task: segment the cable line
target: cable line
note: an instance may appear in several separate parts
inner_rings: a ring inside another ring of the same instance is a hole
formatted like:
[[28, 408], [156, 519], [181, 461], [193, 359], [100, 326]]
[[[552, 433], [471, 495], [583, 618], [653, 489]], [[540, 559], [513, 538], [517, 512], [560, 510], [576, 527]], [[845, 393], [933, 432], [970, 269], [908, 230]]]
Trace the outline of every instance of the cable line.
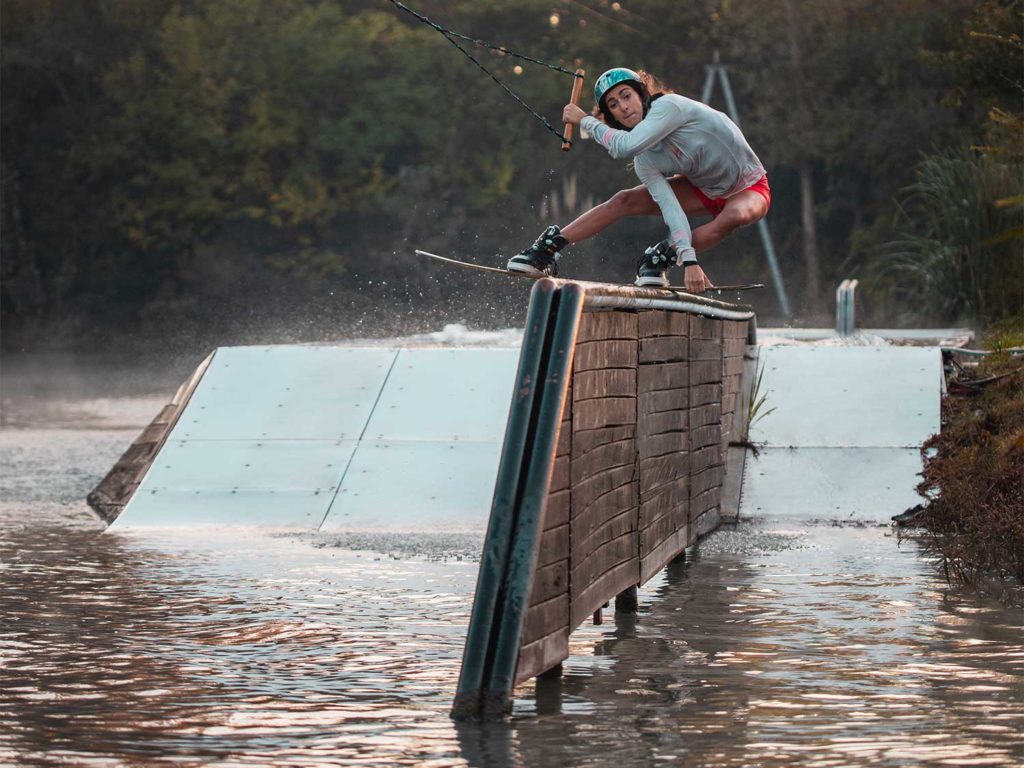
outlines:
[[470, 53], [457, 42], [455, 38], [465, 40], [477, 45], [498, 51], [504, 54], [546, 67], [575, 77], [582, 77], [574, 72], [553, 64], [511, 51], [503, 46], [498, 46], [457, 33], [442, 26], [413, 10], [398, 0], [389, 0], [392, 4], [440, 32], [447, 40], [482, 70], [495, 82], [531, 114], [545, 125], [561, 142], [565, 141], [561, 133], [542, 115], [537, 112], [528, 105], [512, 90], [485, 67]]

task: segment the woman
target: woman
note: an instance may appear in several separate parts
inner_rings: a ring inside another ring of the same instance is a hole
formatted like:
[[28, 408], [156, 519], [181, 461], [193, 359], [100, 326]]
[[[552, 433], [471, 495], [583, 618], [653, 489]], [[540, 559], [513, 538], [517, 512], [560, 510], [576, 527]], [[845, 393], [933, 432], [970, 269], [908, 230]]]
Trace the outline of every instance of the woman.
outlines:
[[[562, 229], [555, 225], [549, 226], [533, 245], [508, 261], [508, 270], [554, 275], [561, 248], [592, 236], [624, 216], [661, 214], [669, 228], [669, 238], [647, 249], [637, 268], [636, 285], [668, 286], [667, 269], [677, 264], [685, 267], [684, 279], [687, 290], [698, 294], [713, 286], [697, 262], [696, 253], [714, 246], [734, 230], [763, 218], [770, 205], [770, 191], [765, 170], [738, 128], [727, 116], [701, 103], [672, 93], [662, 92], [651, 76], [620, 67], [605, 72], [595, 83], [595, 98], [602, 120], [587, 115], [572, 103], [563, 109], [563, 121], [578, 125], [617, 159], [632, 158], [642, 186], [620, 192], [584, 214]], [[687, 216], [710, 213], [714, 220], [691, 232]]]

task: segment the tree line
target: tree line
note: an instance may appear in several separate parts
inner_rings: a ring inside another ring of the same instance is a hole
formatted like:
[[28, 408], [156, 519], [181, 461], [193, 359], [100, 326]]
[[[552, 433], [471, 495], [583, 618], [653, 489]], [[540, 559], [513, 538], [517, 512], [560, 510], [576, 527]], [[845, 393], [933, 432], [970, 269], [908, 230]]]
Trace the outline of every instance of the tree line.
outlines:
[[[280, 318], [299, 339], [373, 315], [382, 331], [394, 332], [429, 311], [443, 318], [454, 291], [471, 294], [486, 321], [517, 322], [523, 301], [502, 302], [509, 287], [446, 274], [412, 256], [414, 246], [491, 264], [526, 246], [547, 223], [564, 223], [588, 206], [637, 181], [628, 167], [583, 142], [564, 155], [551, 134], [433, 29], [384, 0], [74, 0], [6, 0], [1, 13], [2, 340], [6, 349], [183, 331], [230, 337], [252, 319]], [[1024, 272], [1020, 256], [1021, 168], [1021, 3], [1002, 0], [734, 0], [610, 2], [606, 0], [414, 0], [408, 4], [446, 27], [588, 74], [588, 85], [606, 67], [625, 65], [653, 72], [677, 92], [696, 98], [715, 53], [729, 70], [744, 132], [768, 169], [774, 197], [769, 221], [798, 320], [817, 321], [831, 313], [831, 290], [842, 277], [863, 277], [868, 311], [880, 322], [984, 322], [1021, 312]], [[658, 221], [630, 221], [568, 252], [565, 274], [628, 282], [636, 256], [664, 235]], [[492, 50], [472, 47], [473, 56], [554, 123], [571, 88], [571, 77]], [[770, 281], [756, 236], [746, 230], [703, 260], [719, 282]], [[779, 313], [767, 293], [757, 307], [770, 317]]]

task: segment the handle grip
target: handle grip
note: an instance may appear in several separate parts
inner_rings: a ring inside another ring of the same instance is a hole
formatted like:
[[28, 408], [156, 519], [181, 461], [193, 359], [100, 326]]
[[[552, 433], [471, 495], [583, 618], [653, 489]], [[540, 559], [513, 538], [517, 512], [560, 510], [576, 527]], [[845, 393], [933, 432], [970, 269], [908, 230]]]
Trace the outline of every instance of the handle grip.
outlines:
[[[582, 68], [575, 71], [574, 81], [571, 96], [571, 103], [578, 106], [581, 94], [583, 83], [583, 76], [585, 72]], [[565, 127], [563, 133], [563, 142], [561, 147], [562, 151], [570, 151], [575, 125], [571, 123], [565, 123]]]

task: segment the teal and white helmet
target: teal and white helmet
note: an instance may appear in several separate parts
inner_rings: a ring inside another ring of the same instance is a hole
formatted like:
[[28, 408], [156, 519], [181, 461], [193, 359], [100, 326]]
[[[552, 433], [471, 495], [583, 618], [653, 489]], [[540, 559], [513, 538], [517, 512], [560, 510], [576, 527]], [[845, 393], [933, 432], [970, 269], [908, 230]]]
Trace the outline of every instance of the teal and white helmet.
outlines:
[[638, 73], [626, 68], [618, 67], [609, 70], [603, 73], [597, 80], [594, 87], [594, 91], [595, 101], [600, 105], [603, 97], [610, 89], [619, 84], [631, 81], [636, 83], [642, 86], [642, 81]]

